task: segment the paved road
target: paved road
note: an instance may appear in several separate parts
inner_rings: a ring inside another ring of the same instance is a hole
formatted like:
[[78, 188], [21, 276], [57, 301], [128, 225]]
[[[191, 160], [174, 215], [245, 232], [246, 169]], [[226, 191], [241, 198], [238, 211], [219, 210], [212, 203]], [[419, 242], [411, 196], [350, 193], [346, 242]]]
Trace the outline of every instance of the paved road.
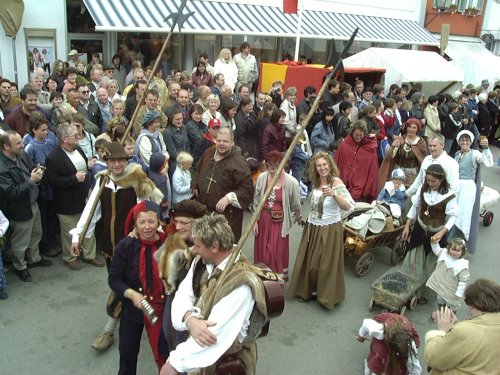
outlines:
[[[70, 271], [63, 264], [62, 259], [57, 258], [53, 267], [46, 269], [33, 269], [33, 283], [22, 283], [12, 273], [8, 273], [10, 299], [0, 302], [0, 375], [97, 374], [116, 374], [118, 367], [118, 347], [117, 342], [104, 354], [97, 353], [90, 348], [90, 344], [105, 322], [104, 305], [109, 292], [105, 269], [84, 265], [81, 271]], [[362, 279], [354, 276], [354, 261], [346, 260], [345, 274], [347, 299], [333, 311], [326, 311], [314, 302], [304, 304], [294, 300], [287, 300], [284, 314], [272, 322], [269, 336], [259, 340], [259, 351], [258, 374], [272, 375], [327, 374], [363, 374], [363, 363], [369, 348], [369, 343], [360, 344], [353, 338], [363, 318], [372, 316], [375, 312], [368, 312], [368, 305], [371, 295], [370, 286], [373, 281], [390, 267], [390, 248], [374, 250], [375, 263], [370, 273]], [[500, 204], [490, 208], [497, 216], [491, 227], [480, 227], [479, 249], [471, 262], [472, 279], [484, 277], [500, 282], [497, 266], [500, 262], [496, 231], [500, 226]], [[428, 320], [433, 307], [430, 303], [407, 312], [407, 316], [414, 321], [421, 336], [433, 326]], [[155, 366], [145, 334], [143, 336], [137, 374], [156, 374]], [[492, 168], [483, 171], [483, 180], [487, 186], [500, 190], [500, 169]], [[295, 255], [301, 233], [297, 226], [291, 236], [291, 269], [295, 259]], [[245, 254], [251, 258], [254, 244], [249, 240], [245, 247]], [[459, 311], [459, 319], [468, 316], [463, 306]], [[499, 149], [493, 149], [496, 161], [500, 155]], [[307, 213], [308, 206], [304, 206], [303, 214]], [[420, 358], [423, 363], [422, 348]]]

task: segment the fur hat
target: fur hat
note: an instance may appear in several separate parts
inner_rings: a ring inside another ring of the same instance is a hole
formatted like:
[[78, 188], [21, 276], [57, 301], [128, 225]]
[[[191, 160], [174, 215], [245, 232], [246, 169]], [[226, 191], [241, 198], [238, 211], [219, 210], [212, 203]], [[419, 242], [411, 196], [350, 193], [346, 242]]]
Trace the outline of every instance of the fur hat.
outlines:
[[160, 114], [156, 111], [150, 111], [146, 113], [142, 120], [142, 127], [145, 128], [150, 125], [153, 121], [160, 118]]
[[171, 216], [178, 217], [182, 217], [199, 218], [209, 213], [206, 206], [199, 202], [192, 200], [184, 200], [179, 202], [178, 202], [173, 205], [173, 209], [171, 211]]
[[125, 152], [124, 148], [122, 144], [118, 142], [111, 142], [106, 148], [106, 153], [104, 156], [104, 160], [113, 159], [126, 159], [128, 160], [129, 158]]

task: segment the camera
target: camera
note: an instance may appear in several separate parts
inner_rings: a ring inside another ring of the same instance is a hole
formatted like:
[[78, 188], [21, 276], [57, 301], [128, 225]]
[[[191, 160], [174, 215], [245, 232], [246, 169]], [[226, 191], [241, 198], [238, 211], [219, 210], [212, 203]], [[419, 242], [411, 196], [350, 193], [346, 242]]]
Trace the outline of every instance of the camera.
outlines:
[[274, 93], [279, 93], [281, 89], [279, 88], [281, 87], [274, 87], [273, 90]]

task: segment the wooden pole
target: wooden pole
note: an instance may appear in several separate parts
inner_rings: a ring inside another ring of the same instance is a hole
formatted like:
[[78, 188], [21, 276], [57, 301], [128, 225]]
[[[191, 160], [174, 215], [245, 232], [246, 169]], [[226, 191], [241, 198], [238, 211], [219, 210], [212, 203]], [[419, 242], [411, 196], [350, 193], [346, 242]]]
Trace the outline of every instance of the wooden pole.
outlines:
[[[242, 247], [251, 232], [254, 225], [259, 217], [264, 205], [268, 198], [286, 164], [290, 158], [293, 151], [307, 125], [299, 127], [295, 136], [285, 154], [274, 176], [271, 180], [268, 187], [265, 192], [263, 197], [258, 206], [253, 214], [251, 219], [231, 255], [227, 265], [216, 282], [213, 288], [218, 289], [225, 279], [230, 269], [234, 263], [237, 257], [242, 252]], [[357, 27], [347, 42], [340, 56], [335, 56], [337, 60], [333, 69], [327, 76], [317, 96], [304, 121], [305, 125], [309, 122], [317, 109], [329, 83], [338, 69], [343, 66], [342, 59], [346, 57], [347, 53], [351, 46], [358, 31]], [[205, 310], [201, 312], [203, 317], [207, 318], [209, 314], [208, 308], [212, 307], [214, 294], [207, 299]], [[332, 60], [334, 56], [329, 56], [327, 66], [333, 66]]]
[[[81, 246], [83, 242], [93, 217], [102, 192], [109, 179], [109, 172], [102, 177], [104, 180], [102, 181], [90, 211], [79, 238], [79, 246]], [[171, 28], [163, 44], [155, 63], [151, 74], [147, 82], [147, 86], [148, 88], [158, 68], [161, 58], [167, 47], [173, 34], [173, 31], [178, 22], [179, 17], [174, 17]], [[145, 98], [145, 92], [143, 92], [133, 113], [132, 117], [120, 142], [123, 145], [130, 132], [134, 122], [135, 122], [139, 109]], [[178, 14], [181, 15], [186, 2], [184, 0], [179, 9]]]
[[[217, 289], [223, 282], [231, 267], [234, 263], [237, 257], [242, 252], [242, 247], [250, 234], [254, 225], [258, 219], [266, 201], [271, 193], [280, 175], [287, 163], [305, 128], [305, 126], [300, 126], [292, 142], [288, 148], [274, 176], [269, 183], [262, 199], [256, 209], [229, 259], [228, 263], [224, 270], [218, 279], [214, 288]], [[329, 83], [333, 76], [333, 74], [329, 74], [322, 85], [318, 94], [303, 124], [307, 124], [311, 119], [319, 105]], [[204, 306], [211, 307], [213, 300], [214, 293]], [[207, 319], [209, 311], [202, 311], [202, 316]]]

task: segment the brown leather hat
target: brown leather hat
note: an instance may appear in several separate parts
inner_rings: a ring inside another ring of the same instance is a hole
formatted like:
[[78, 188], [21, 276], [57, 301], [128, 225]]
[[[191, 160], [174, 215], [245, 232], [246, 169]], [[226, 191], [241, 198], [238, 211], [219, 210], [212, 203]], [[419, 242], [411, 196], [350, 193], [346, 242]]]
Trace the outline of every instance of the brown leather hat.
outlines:
[[182, 217], [199, 218], [209, 213], [206, 206], [199, 202], [192, 200], [184, 200], [174, 204], [171, 212], [172, 216], [177, 217]]
[[129, 159], [129, 157], [125, 152], [124, 148], [122, 144], [118, 142], [113, 142], [107, 146], [106, 149], [106, 153], [104, 156], [104, 160], [113, 159]]

